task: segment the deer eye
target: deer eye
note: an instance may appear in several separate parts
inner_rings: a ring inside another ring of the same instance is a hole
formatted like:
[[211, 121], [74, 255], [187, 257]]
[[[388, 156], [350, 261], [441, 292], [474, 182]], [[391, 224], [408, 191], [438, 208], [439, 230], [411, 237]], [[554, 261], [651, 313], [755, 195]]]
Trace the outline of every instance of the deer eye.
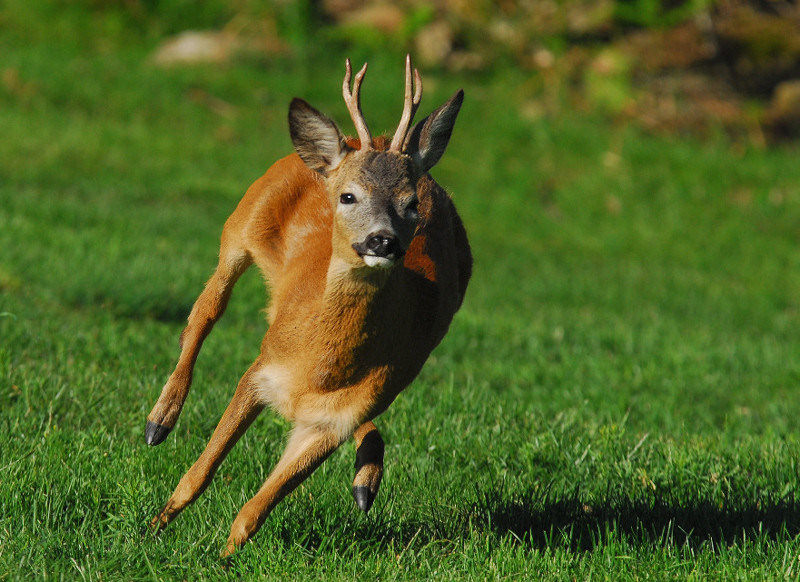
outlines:
[[340, 203], [343, 204], [353, 204], [357, 202], [356, 197], [351, 193], [344, 193], [340, 195]]
[[414, 198], [406, 207], [406, 212], [409, 216], [416, 217], [418, 214], [418, 199]]

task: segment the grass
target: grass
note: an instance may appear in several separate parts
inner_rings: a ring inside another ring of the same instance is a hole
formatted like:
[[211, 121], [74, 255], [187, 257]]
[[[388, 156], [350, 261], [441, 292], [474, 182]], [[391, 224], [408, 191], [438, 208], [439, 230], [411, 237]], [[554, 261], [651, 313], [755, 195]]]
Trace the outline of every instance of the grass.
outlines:
[[[377, 421], [387, 443], [387, 474], [372, 513], [361, 516], [349, 495], [354, 448], [347, 443], [271, 515], [259, 534], [225, 569], [217, 557], [236, 511], [256, 490], [281, 452], [288, 424], [265, 412], [225, 461], [210, 489], [159, 538], [144, 532], [148, 522], [201, 451], [244, 369], [255, 357], [264, 327], [262, 282], [255, 272], [246, 274], [200, 356], [193, 388], [176, 430], [162, 446], [149, 449], [143, 442], [144, 419], [177, 357], [177, 339], [187, 312], [214, 265], [220, 228], [246, 187], [291, 147], [284, 119], [291, 96], [303, 96], [350, 128], [338, 92], [343, 51], [330, 50], [310, 61], [289, 58], [161, 71], [146, 60], [157, 39], [90, 25], [87, 15], [57, 13], [29, 23], [20, 7], [2, 13], [0, 113], [0, 428], [6, 436], [0, 451], [0, 579], [176, 579], [292, 577], [328, 579], [483, 579], [490, 578], [613, 579], [798, 578], [800, 571], [800, 400], [795, 395], [800, 373], [800, 177], [796, 148], [759, 150], [716, 136], [705, 142], [659, 138], [580, 113], [530, 120], [519, 114], [531, 94], [524, 74], [503, 68], [482, 76], [455, 76], [425, 70], [427, 112], [463, 84], [468, 95], [450, 149], [433, 174], [453, 195], [470, 234], [477, 265], [464, 307], [414, 385]], [[363, 104], [374, 128], [392, 128], [399, 114], [401, 62], [397, 55], [372, 55]]]

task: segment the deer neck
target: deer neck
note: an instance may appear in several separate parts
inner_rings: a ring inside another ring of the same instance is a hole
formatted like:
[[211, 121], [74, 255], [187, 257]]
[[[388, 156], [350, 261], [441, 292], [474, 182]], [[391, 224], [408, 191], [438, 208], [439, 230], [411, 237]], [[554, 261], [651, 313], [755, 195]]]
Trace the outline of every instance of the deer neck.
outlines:
[[[355, 380], [363, 373], [364, 355], [376, 348], [375, 339], [382, 327], [377, 322], [382, 319], [382, 311], [386, 303], [387, 285], [391, 285], [391, 270], [381, 270], [349, 265], [333, 257], [329, 268], [327, 282], [319, 314], [312, 333], [320, 350], [319, 361], [326, 363], [325, 369], [318, 370], [326, 383], [345, 384]], [[366, 361], [373, 360], [367, 356]]]
[[391, 276], [391, 269], [376, 269], [363, 266], [354, 266], [350, 263], [334, 256], [331, 260], [328, 271], [323, 301], [323, 318], [332, 320], [333, 325], [338, 325], [337, 320], [363, 319], [372, 308], [381, 291], [385, 286]]

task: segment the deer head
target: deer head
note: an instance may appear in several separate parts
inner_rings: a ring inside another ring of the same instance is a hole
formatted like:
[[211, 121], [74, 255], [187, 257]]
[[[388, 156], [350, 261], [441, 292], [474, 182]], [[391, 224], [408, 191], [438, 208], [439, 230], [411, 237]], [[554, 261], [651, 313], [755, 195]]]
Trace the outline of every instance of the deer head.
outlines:
[[333, 254], [353, 267], [361, 267], [389, 269], [399, 262], [412, 240], [419, 218], [417, 210], [417, 183], [441, 158], [449, 141], [457, 115], [463, 100], [463, 91], [459, 90], [448, 101], [411, 129], [411, 124], [422, 95], [422, 85], [418, 70], [412, 70], [410, 56], [406, 57], [405, 101], [400, 123], [388, 148], [384, 139], [373, 140], [360, 108], [360, 88], [367, 69], [366, 63], [355, 76], [351, 90], [351, 63], [347, 59], [343, 86], [343, 95], [359, 138], [359, 148], [352, 147], [334, 122], [301, 99], [296, 98], [290, 103], [289, 116], [290, 133], [296, 151], [307, 166], [323, 177], [334, 213], [333, 236]]

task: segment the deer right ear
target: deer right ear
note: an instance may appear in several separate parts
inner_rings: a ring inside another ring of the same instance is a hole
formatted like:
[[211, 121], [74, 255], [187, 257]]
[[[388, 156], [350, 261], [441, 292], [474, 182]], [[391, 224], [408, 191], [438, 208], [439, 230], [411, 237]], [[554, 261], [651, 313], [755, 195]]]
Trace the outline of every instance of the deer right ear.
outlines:
[[315, 109], [302, 99], [294, 98], [290, 105], [288, 118], [290, 134], [295, 150], [309, 168], [325, 176], [340, 164], [349, 150], [344, 137], [334, 122], [329, 118]]
[[431, 113], [428, 117], [416, 124], [408, 137], [406, 151], [411, 157], [421, 174], [428, 172], [439, 160], [444, 153], [452, 133], [453, 128], [464, 97], [464, 90], [459, 90], [443, 105]]

